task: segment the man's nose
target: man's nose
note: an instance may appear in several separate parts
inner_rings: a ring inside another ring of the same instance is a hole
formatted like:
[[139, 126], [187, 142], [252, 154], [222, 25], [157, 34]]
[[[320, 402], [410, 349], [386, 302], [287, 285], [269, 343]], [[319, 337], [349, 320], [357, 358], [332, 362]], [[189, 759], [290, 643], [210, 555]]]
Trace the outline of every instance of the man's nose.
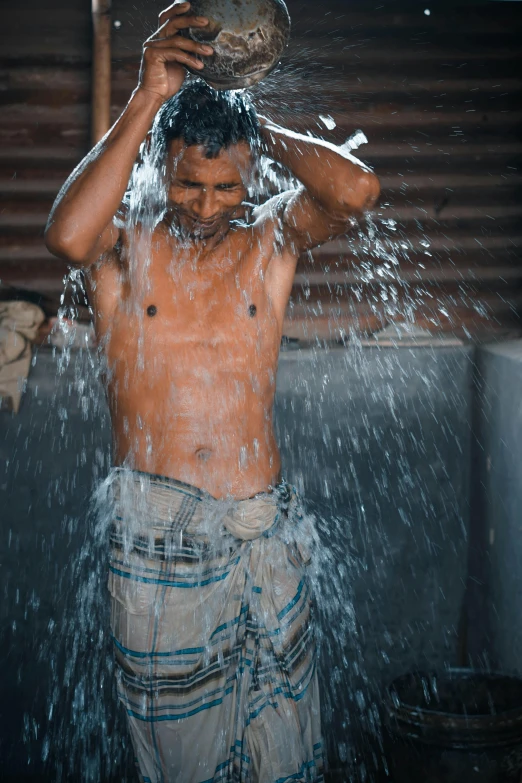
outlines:
[[193, 205], [193, 210], [203, 221], [213, 217], [216, 213], [218, 209], [218, 204], [216, 195], [212, 189], [203, 189]]

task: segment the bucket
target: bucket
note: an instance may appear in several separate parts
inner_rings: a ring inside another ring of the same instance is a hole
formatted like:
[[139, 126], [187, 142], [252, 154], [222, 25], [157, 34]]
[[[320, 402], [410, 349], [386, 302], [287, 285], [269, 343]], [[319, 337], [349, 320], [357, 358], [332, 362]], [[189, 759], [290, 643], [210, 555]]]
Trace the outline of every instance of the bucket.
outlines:
[[513, 676], [466, 669], [450, 669], [439, 674], [410, 673], [395, 680], [389, 688], [385, 704], [385, 721], [387, 740], [387, 758], [393, 783], [520, 783], [522, 768], [522, 680]]

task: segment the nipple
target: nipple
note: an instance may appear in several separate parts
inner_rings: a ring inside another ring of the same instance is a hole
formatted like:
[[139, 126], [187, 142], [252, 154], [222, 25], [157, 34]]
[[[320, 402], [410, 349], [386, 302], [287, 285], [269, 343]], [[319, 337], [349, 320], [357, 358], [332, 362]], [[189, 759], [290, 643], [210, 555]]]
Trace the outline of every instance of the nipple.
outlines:
[[154, 305], [152, 304], [147, 307], [147, 315], [151, 317], [155, 316], [157, 312], [157, 307]]
[[254, 318], [257, 312], [257, 308], [255, 304], [251, 304], [248, 309], [249, 316]]

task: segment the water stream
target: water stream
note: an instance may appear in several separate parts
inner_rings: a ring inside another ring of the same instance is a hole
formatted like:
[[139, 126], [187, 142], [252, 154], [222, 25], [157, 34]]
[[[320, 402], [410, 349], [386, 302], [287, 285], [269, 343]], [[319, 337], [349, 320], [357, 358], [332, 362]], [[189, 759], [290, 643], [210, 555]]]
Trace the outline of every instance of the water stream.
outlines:
[[[281, 359], [281, 389], [276, 402], [276, 429], [283, 454], [284, 473], [303, 495], [313, 525], [314, 561], [310, 573], [317, 613], [323, 720], [332, 767], [349, 769], [353, 780], [370, 783], [384, 766], [379, 708], [380, 686], [375, 670], [389, 670], [389, 678], [420, 650], [409, 653], [413, 638], [426, 633], [426, 648], [437, 647], [431, 658], [454, 657], [455, 634], [436, 571], [405, 574], [404, 552], [411, 553], [412, 571], [446, 548], [444, 563], [462, 563], [466, 534], [461, 481], [451, 476], [453, 452], [467, 448], [465, 428], [454, 427], [451, 416], [459, 420], [466, 392], [454, 370], [462, 370], [463, 354], [433, 347], [426, 362], [417, 349], [369, 348], [359, 332], [332, 332], [337, 341], [315, 340], [300, 351], [288, 346]], [[112, 460], [108, 445], [95, 430], [108, 427], [108, 414], [101, 386], [104, 372], [103, 346], [79, 345], [74, 323], [78, 304], [84, 304], [82, 276], [75, 272], [68, 277], [60, 314], [61, 348], [52, 348], [57, 396], [37, 437], [48, 441], [50, 455], [70, 454], [80, 429], [85, 445], [48, 489], [48, 503], [55, 509], [67, 508], [67, 496], [85, 488], [87, 470], [93, 495], [76, 517], [64, 511], [51, 539], [45, 531], [35, 532], [47, 575], [43, 600], [36, 591], [26, 596], [28, 613], [42, 618], [31, 652], [44, 677], [46, 713], [38, 718], [27, 709], [23, 722], [28, 768], [42, 761], [53, 783], [76, 780], [92, 783], [131, 779], [132, 753], [121, 708], [117, 706], [107, 592], [108, 528], [112, 518], [107, 509], [104, 480]], [[404, 281], [400, 269], [413, 247], [397, 223], [378, 212], [348, 234], [354, 250], [356, 283], [335, 282], [340, 297], [349, 289], [358, 301], [364, 299], [385, 322], [399, 320], [406, 336], [415, 326], [418, 303], [428, 294], [421, 284]], [[130, 184], [126, 230], [137, 239], [130, 247], [132, 285], [146, 287], [153, 229], [164, 206], [164, 174], [157, 162], [163, 158], [153, 141], [142, 149], [142, 163], [136, 166]], [[424, 580], [425, 590], [418, 598], [424, 609], [431, 606], [435, 632], [422, 625], [425, 612], [412, 609], [410, 621], [401, 616], [416, 578]], [[256, 201], [290, 183], [265, 162], [260, 187], [248, 197]], [[323, 305], [311, 300], [305, 274], [300, 298], [312, 319]], [[36, 470], [27, 445], [17, 444], [27, 471]], [[442, 301], [433, 306], [433, 325], [448, 317]], [[346, 143], [352, 151], [367, 140], [359, 130]], [[390, 623], [383, 602], [400, 594]], [[316, 125], [331, 129], [332, 119], [326, 106]], [[430, 394], [443, 377], [449, 384], [437, 398]], [[340, 263], [330, 268], [337, 281], [347, 267]], [[11, 597], [17, 580], [6, 585], [6, 595]], [[442, 431], [447, 450], [432, 433]], [[426, 431], [426, 419], [432, 420], [433, 430]], [[430, 253], [428, 239], [423, 238], [426, 255]], [[79, 413], [72, 422], [71, 408]], [[58, 539], [61, 554], [55, 559]]]

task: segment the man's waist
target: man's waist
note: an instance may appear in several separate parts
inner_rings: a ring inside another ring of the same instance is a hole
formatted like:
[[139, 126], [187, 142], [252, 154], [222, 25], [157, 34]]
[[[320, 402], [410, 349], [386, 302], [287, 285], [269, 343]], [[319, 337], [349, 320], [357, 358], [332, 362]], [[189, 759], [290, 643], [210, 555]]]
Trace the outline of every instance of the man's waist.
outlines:
[[235, 538], [250, 540], [257, 538], [273, 527], [282, 511], [286, 510], [290, 491], [289, 485], [282, 483], [243, 500], [225, 499], [219, 500], [196, 486], [168, 477], [125, 468], [114, 468], [109, 478], [111, 496], [114, 504], [114, 519], [117, 526], [143, 534], [149, 532], [154, 535], [198, 535], [210, 538], [222, 528]]

